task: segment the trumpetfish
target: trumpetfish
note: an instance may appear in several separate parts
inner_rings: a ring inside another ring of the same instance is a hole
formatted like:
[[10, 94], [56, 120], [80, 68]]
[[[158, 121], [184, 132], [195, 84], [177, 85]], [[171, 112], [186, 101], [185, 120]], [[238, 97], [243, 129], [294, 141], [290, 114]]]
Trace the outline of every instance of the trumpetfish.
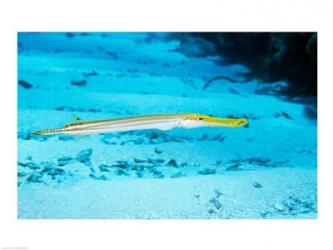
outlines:
[[135, 116], [123, 118], [117, 118], [105, 120], [85, 121], [80, 121], [68, 124], [61, 128], [47, 129], [36, 131], [32, 134], [37, 135], [71, 134], [75, 135], [86, 134], [94, 134], [120, 132], [134, 130], [156, 129], [167, 130], [179, 127], [186, 128], [209, 127], [241, 127], [248, 124], [248, 120], [245, 118], [221, 118], [200, 114], [188, 113], [190, 114], [163, 114], [151, 115]]

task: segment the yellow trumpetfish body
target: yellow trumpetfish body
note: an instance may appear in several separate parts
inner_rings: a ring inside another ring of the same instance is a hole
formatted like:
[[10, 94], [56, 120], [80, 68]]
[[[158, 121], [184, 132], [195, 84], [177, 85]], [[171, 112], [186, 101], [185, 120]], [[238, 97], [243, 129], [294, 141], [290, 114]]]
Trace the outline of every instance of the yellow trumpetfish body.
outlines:
[[86, 121], [81, 121], [68, 124], [61, 128], [40, 130], [33, 133], [35, 135], [69, 134], [94, 134], [118, 132], [134, 130], [154, 129], [167, 130], [178, 127], [188, 128], [207, 127], [241, 127], [248, 124], [248, 120], [245, 118], [219, 118], [201, 114], [162, 114], [158, 115], [153, 115], [137, 116], [122, 118], [118, 118], [106, 120]]

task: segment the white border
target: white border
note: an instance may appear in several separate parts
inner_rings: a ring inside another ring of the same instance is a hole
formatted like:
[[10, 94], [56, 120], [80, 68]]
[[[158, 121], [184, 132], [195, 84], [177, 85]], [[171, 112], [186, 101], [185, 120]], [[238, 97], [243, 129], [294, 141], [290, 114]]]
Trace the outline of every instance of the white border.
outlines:
[[[1, 29], [0, 33], [1, 83], [1, 118], [0, 122], [1, 126], [0, 223], [0, 247], [21, 246], [33, 249], [135, 249], [141, 248], [150, 249], [224, 249], [324, 249], [333, 249], [329, 231], [332, 220], [332, 173], [333, 165], [330, 157], [332, 150], [332, 108], [331, 97], [333, 93], [332, 70], [331, 62], [333, 41], [329, 23], [333, 23], [330, 17], [333, 9], [329, 1], [298, 0], [291, 1], [283, 0], [272, 1], [268, 0], [246, 1], [235, 0], [223, 1], [219, 0], [191, 1], [170, 0], [166, 1], [131, 1], [127, 0], [117, 1], [68, 1], [63, 0], [53, 1], [32, 0], [26, 1], [4, 1], [0, 3]], [[279, 221], [246, 220], [240, 221], [168, 220], [145, 221], [119, 220], [114, 221], [52, 220], [16, 220], [16, 51], [16, 31], [72, 31], [80, 31], [318, 31], [319, 45], [319, 175], [319, 219], [306, 221], [299, 220]]]

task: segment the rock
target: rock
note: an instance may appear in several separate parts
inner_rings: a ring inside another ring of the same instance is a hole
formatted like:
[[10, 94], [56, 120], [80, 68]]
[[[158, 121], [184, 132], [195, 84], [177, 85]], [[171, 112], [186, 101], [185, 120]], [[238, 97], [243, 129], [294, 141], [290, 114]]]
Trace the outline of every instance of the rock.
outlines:
[[88, 176], [96, 180], [108, 180], [108, 178], [107, 177], [103, 175], [99, 176], [93, 175], [95, 174], [91, 174]]
[[117, 161], [117, 164], [112, 166], [116, 167], [121, 168], [123, 169], [126, 169], [129, 165], [130, 164], [126, 161]]
[[23, 87], [24, 89], [28, 89], [32, 88], [32, 84], [29, 83], [23, 80], [19, 80], [18, 83], [18, 85]]
[[58, 136], [58, 139], [64, 141], [69, 141], [75, 139], [71, 136], [65, 135], [62, 135]]
[[317, 119], [317, 106], [315, 105], [306, 105], [304, 108], [304, 113], [307, 118], [312, 119]]
[[198, 172], [198, 173], [202, 175], [206, 175], [215, 174], [216, 172], [216, 170], [215, 169], [211, 169], [207, 168], [205, 169], [204, 169]]
[[58, 159], [58, 166], [63, 166], [68, 164], [73, 161], [73, 158], [71, 157], [65, 156]]
[[104, 164], [103, 164], [99, 165], [99, 167], [100, 171], [105, 172], [110, 172], [110, 169], [109, 169], [111, 166]]
[[146, 160], [138, 159], [139, 158], [134, 158], [134, 162], [137, 163], [144, 163], [145, 161]]
[[76, 157], [76, 159], [77, 161], [86, 165], [89, 166], [91, 165], [91, 158], [90, 160], [92, 153], [92, 149], [86, 149], [88, 150], [83, 150], [78, 153]]
[[122, 169], [117, 169], [116, 172], [117, 175], [121, 176], [122, 175], [127, 176], [131, 175], [129, 173]]
[[18, 172], [17, 175], [17, 177], [21, 178], [22, 177], [26, 176], [27, 174], [23, 172]]
[[171, 161], [170, 159], [166, 165], [176, 167], [178, 167], [177, 163], [175, 159], [171, 159]]
[[154, 162], [160, 164], [165, 162], [164, 159], [155, 159]]
[[260, 183], [256, 182], [254, 182], [253, 185], [255, 188], [262, 188], [262, 185]]
[[214, 210], [213, 209], [209, 209], [208, 212], [208, 213], [213, 214], [214, 212]]
[[209, 203], [210, 203], [217, 209], [223, 208], [222, 207], [222, 205], [218, 199], [214, 198], [210, 200], [209, 199]]
[[71, 84], [75, 86], [84, 87], [87, 85], [87, 81], [84, 79], [82, 80], [71, 80]]
[[42, 175], [40, 174], [34, 173], [30, 175], [26, 180], [28, 182], [37, 183], [41, 183], [42, 181]]
[[163, 151], [157, 148], [155, 148], [154, 151], [156, 154], [161, 154]]
[[65, 170], [64, 170], [60, 168], [50, 168], [52, 169], [48, 169], [46, 172], [47, 174], [53, 176], [60, 175], [64, 175], [66, 173]]
[[173, 174], [169, 177], [173, 178], [177, 178], [187, 176], [185, 174], [181, 172], [178, 172]]
[[33, 162], [30, 162], [26, 164], [26, 168], [27, 167], [32, 170], [36, 170], [41, 168], [39, 165]]

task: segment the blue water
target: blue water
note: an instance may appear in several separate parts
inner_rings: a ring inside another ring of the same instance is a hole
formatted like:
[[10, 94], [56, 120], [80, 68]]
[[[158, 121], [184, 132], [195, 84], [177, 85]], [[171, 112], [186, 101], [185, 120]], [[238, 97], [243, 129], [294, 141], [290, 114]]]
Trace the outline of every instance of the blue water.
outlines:
[[[245, 66], [238, 64], [223, 66], [217, 63], [221, 58], [216, 56], [188, 57], [179, 51], [180, 40], [170, 39], [166, 33], [18, 33], [18, 218], [34, 218], [140, 219], [187, 218], [212, 219], [317, 218], [317, 121], [306, 116], [306, 104], [285, 101], [277, 96], [255, 94], [264, 84], [254, 80], [244, 84], [239, 74], [249, 72]], [[245, 117], [249, 119], [249, 126], [242, 128], [206, 128], [161, 130], [145, 130], [79, 137], [61, 135], [49, 136], [35, 136], [31, 133], [36, 130], [61, 127], [78, 119], [85, 120], [105, 119], [138, 115], [169, 113], [199, 113], [222, 117]], [[206, 82], [215, 76], [224, 76], [239, 80], [239, 84], [222, 80], [217, 81], [206, 89], [202, 89]]]

